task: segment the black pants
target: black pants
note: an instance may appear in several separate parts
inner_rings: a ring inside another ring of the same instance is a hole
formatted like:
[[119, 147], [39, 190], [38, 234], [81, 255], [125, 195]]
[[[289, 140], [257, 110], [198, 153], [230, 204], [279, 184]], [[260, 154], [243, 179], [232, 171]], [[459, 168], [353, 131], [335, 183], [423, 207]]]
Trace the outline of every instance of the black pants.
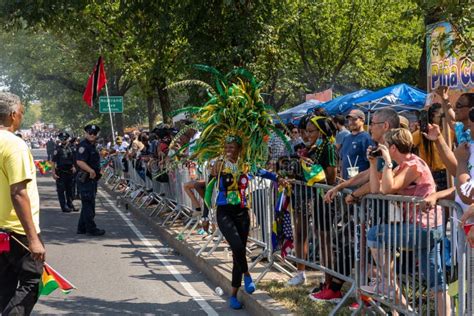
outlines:
[[81, 211], [77, 230], [80, 232], [92, 232], [97, 229], [94, 219], [95, 217], [95, 202], [97, 190], [97, 181], [92, 180], [88, 180], [84, 183], [80, 183], [77, 179], [78, 183], [78, 188], [81, 200]]
[[69, 173], [58, 171], [59, 178], [56, 181], [56, 186], [58, 195], [58, 199], [62, 210], [69, 208], [73, 209], [74, 189], [74, 177], [72, 171]]
[[[31, 256], [29, 252], [25, 249], [12, 238], [10, 240], [10, 252], [6, 253], [0, 253], [0, 314], [5, 315], [29, 315], [37, 301], [39, 292], [39, 285], [43, 269], [43, 263], [35, 260]], [[21, 241], [24, 245], [28, 246], [28, 241], [25, 235], [13, 234], [14, 237]]]
[[247, 208], [241, 208], [240, 205], [217, 206], [217, 222], [220, 230], [230, 246], [233, 254], [232, 285], [235, 288], [240, 288], [242, 281], [242, 275], [248, 271], [248, 268], [246, 256], [246, 246], [250, 225], [250, 219]]

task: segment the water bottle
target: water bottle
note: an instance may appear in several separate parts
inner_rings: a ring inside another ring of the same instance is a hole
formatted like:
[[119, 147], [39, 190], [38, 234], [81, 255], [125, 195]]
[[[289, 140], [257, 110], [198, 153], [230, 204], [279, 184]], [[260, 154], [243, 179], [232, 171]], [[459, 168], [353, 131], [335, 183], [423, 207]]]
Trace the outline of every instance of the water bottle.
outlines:
[[220, 287], [216, 287], [215, 290], [216, 295], [221, 296], [225, 293], [224, 292]]

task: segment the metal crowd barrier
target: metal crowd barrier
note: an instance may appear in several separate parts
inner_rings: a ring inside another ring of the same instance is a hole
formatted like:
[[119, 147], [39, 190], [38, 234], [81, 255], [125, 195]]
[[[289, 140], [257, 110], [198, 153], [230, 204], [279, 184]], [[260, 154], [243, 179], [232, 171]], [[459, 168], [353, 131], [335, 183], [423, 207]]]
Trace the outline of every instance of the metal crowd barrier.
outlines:
[[[388, 195], [368, 195], [362, 200], [355, 223], [358, 235], [356, 246], [357, 251], [356, 271], [360, 273], [357, 279], [357, 287], [360, 291], [359, 301], [361, 309], [371, 309], [383, 314], [399, 312], [408, 315], [442, 315], [451, 314], [458, 308], [458, 315], [464, 315], [464, 296], [459, 294], [459, 304], [455, 304], [448, 293], [448, 284], [456, 279], [457, 261], [455, 255], [454, 241], [458, 238], [454, 217], [462, 215], [462, 211], [456, 203], [449, 201], [441, 201], [434, 207], [425, 207], [423, 200], [415, 197]], [[461, 293], [463, 288], [463, 277], [459, 286]]]
[[[452, 315], [473, 315], [474, 250], [466, 245], [464, 232], [457, 228], [457, 219], [463, 215], [459, 205], [451, 201], [439, 201], [431, 220], [440, 223], [438, 228], [428, 226], [421, 230], [415, 225], [410, 225], [412, 220], [427, 218], [429, 213], [423, 212], [423, 200], [414, 197], [387, 195], [368, 195], [357, 205], [346, 205], [344, 198], [350, 191], [342, 191], [330, 204], [323, 201], [324, 194], [333, 187], [319, 184], [309, 187], [303, 182], [292, 183], [290, 199], [294, 248], [284, 260], [272, 243], [278, 188], [270, 181], [255, 177], [250, 180], [247, 191], [251, 218], [249, 241], [249, 251], [258, 250], [256, 257], [249, 267], [251, 271], [266, 258], [264, 269], [255, 280], [259, 282], [273, 267], [287, 275], [296, 270], [294, 264], [300, 264], [323, 273], [328, 277], [348, 284], [343, 298], [329, 314], [335, 315], [351, 296], [355, 295], [359, 304], [359, 309], [353, 313], [372, 312], [379, 314], [400, 313], [407, 315], [443, 315], [443, 310], [450, 308]], [[127, 179], [127, 194], [139, 207], [150, 210], [149, 216], [162, 219], [162, 225], [174, 225], [179, 218], [183, 219], [182, 239], [186, 240], [199, 224], [199, 219], [191, 217], [191, 202], [184, 192], [183, 184], [191, 180], [188, 168], [181, 166], [168, 173], [170, 182], [162, 183], [152, 180], [148, 187], [153, 190], [145, 195], [147, 184], [133, 168], [135, 162], [129, 161], [128, 175], [124, 175], [117, 160], [106, 169], [107, 177], [116, 181]], [[212, 255], [224, 238], [217, 228], [208, 239], [203, 239], [202, 246], [196, 255], [202, 255], [211, 246], [207, 255]], [[429, 270], [430, 255], [437, 259]], [[215, 209], [210, 209], [210, 218], [214, 221]]]

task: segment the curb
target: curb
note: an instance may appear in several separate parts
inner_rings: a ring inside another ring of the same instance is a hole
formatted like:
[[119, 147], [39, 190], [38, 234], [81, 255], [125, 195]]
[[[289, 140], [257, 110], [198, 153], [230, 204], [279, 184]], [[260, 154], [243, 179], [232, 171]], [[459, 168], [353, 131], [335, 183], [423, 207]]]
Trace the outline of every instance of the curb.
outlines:
[[[205, 259], [201, 257], [196, 256], [195, 251], [192, 247], [187, 246], [184, 242], [177, 240], [175, 235], [167, 228], [160, 225], [127, 200], [122, 203], [126, 203], [130, 212], [137, 218], [142, 221], [147, 223], [160, 238], [171, 247], [187, 258], [199, 271], [203, 272], [210, 281], [223, 289], [228, 296], [231, 292], [231, 273], [226, 273], [214, 267], [219, 263], [218, 259], [209, 258]], [[257, 291], [250, 295], [241, 290], [239, 291], [238, 296], [239, 300], [243, 303], [247, 312], [252, 315], [294, 315], [272, 298], [265, 292], [258, 290], [257, 284]], [[113, 191], [106, 185], [101, 182], [101, 188], [105, 190], [108, 194], [116, 198], [119, 194]]]

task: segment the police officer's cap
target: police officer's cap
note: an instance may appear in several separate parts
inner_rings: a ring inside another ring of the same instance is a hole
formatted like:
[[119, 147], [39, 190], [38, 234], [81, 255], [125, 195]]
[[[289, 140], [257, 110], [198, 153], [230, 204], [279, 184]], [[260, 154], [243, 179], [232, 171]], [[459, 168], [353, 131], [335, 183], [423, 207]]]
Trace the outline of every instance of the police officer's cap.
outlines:
[[67, 132], [60, 132], [57, 137], [58, 137], [59, 140], [64, 141], [68, 140], [70, 136]]
[[100, 130], [99, 126], [92, 124], [90, 124], [86, 126], [85, 125], [84, 129], [87, 133], [92, 134], [93, 134], [97, 135], [100, 131]]

